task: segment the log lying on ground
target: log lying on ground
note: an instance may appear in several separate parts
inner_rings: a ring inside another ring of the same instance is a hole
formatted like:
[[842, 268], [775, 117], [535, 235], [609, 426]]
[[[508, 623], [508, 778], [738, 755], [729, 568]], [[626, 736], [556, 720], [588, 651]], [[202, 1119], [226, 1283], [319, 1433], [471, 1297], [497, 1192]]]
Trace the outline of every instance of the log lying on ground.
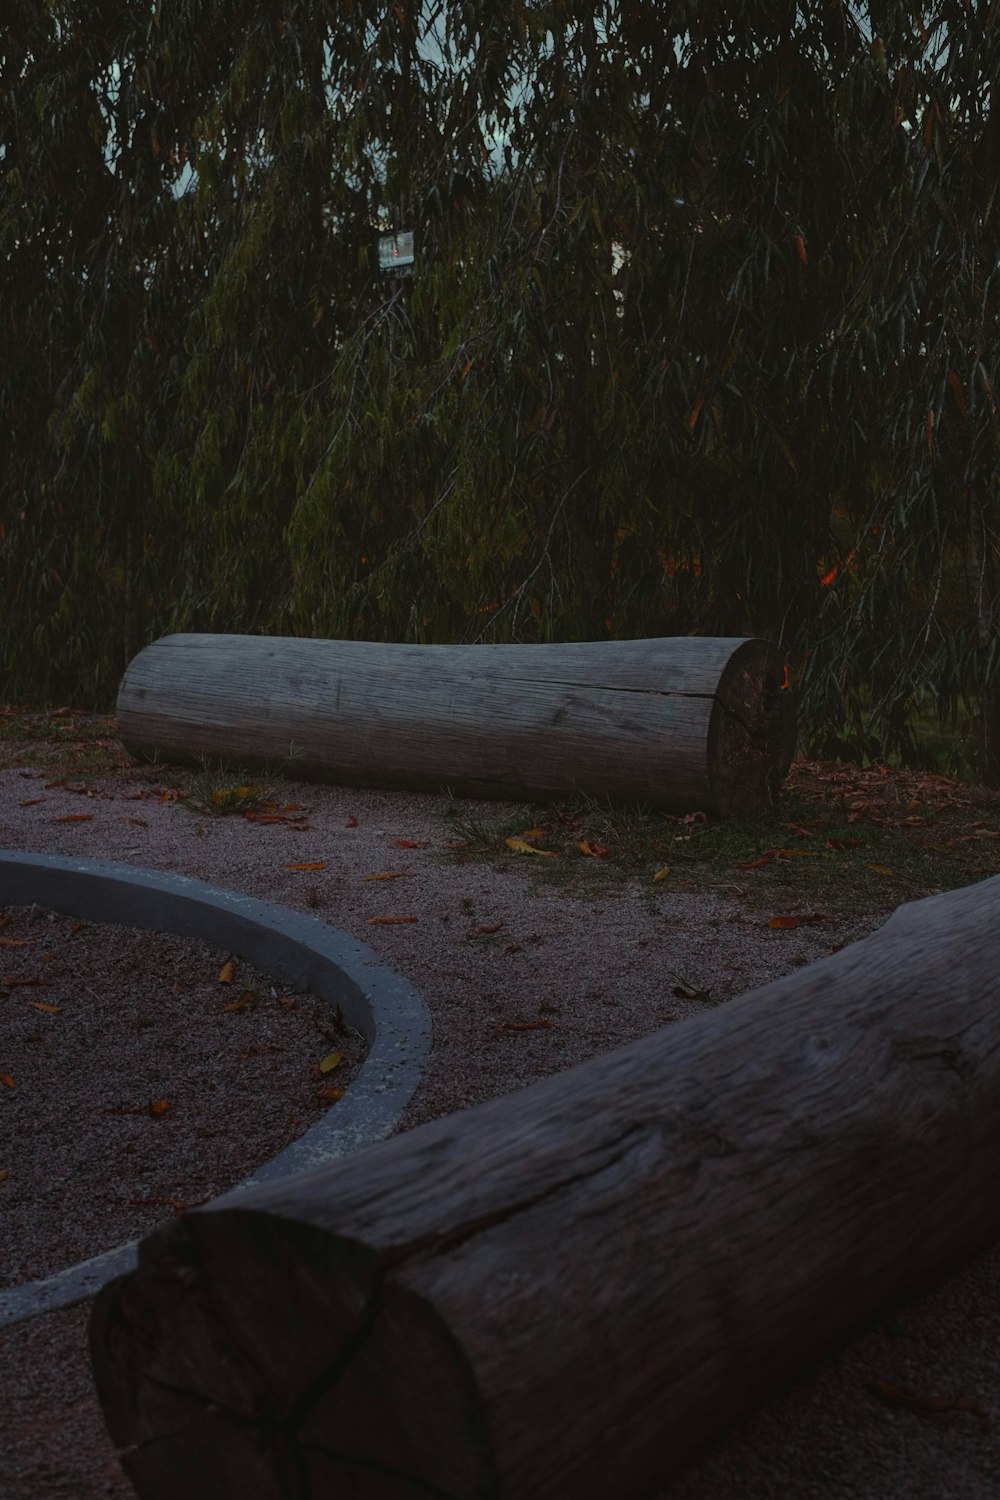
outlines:
[[118, 698], [118, 730], [127, 749], [141, 759], [193, 762], [205, 758], [278, 769], [296, 778], [490, 797], [551, 798], [575, 793], [684, 811], [759, 811], [769, 806], [794, 754], [795, 724], [779, 653], [760, 639], [679, 638], [538, 645], [410, 645], [272, 637], [184, 634], [164, 637], [139, 653], [125, 672]]
[[688, 1454], [848, 1329], [1000, 1234], [1000, 878], [903, 907], [872, 937], [729, 1004], [505, 1098], [418, 1128], [324, 1170], [226, 1199], [174, 1222], [141, 1243], [138, 1270], [99, 1295], [91, 1323], [92, 1366], [109, 1429], [139, 1495], [149, 1500], [359, 1496], [601, 1500], [649, 1493]]

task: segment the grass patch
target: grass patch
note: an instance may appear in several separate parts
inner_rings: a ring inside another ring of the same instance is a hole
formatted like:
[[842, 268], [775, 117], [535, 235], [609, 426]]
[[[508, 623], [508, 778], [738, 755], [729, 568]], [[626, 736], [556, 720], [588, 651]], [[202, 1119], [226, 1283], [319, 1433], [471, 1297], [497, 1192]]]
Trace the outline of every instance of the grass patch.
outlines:
[[117, 738], [115, 716], [86, 714], [65, 710], [37, 713], [21, 708], [0, 708], [0, 769], [27, 766], [44, 769], [52, 774], [78, 779], [119, 772], [130, 766], [129, 758]]
[[968, 786], [941, 776], [881, 767], [869, 769], [828, 763], [797, 762], [771, 812], [748, 819], [712, 820], [697, 812], [677, 817], [637, 806], [618, 808], [583, 798], [499, 813], [496, 819], [456, 820], [455, 828], [465, 842], [444, 857], [457, 862], [489, 861], [528, 874], [537, 890], [558, 888], [583, 897], [607, 895], [626, 884], [639, 884], [654, 904], [666, 893], [709, 891], [733, 894], [772, 914], [799, 914], [799, 919], [842, 918], [894, 908], [903, 902], [1000, 874], [1000, 793]]
[[217, 817], [272, 810], [275, 805], [272, 786], [253, 779], [252, 773], [240, 769], [220, 766], [214, 769], [207, 765], [191, 778], [183, 799], [183, 805], [190, 811]]

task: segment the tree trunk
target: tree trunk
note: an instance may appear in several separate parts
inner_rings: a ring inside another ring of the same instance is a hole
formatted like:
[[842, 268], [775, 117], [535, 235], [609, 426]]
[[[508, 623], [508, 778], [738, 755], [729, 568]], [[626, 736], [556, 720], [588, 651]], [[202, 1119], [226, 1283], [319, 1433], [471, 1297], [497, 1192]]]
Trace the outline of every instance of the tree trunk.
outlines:
[[118, 697], [118, 731], [127, 749], [139, 757], [191, 762], [206, 757], [270, 767], [295, 777], [489, 797], [548, 798], [577, 794], [685, 811], [756, 811], [769, 807], [794, 753], [795, 716], [782, 685], [782, 659], [763, 640], [681, 638], [540, 645], [409, 645], [271, 637], [187, 634], [162, 637], [129, 664]]
[[321, 1170], [230, 1198], [174, 1221], [141, 1243], [138, 1271], [108, 1286], [95, 1303], [90, 1338], [98, 1395], [131, 1481], [145, 1500], [358, 1496], [599, 1500], [648, 1494], [682, 1459], [850, 1329], [1000, 1233], [1000, 1007], [1000, 878], [902, 907], [875, 936], [731, 1003], [507, 1097], [436, 1121]]

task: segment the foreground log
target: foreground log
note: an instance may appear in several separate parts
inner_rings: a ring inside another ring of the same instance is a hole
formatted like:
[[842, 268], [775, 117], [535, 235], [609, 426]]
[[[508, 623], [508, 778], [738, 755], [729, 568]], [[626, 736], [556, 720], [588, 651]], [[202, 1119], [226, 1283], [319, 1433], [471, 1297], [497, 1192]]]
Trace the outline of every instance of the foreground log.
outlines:
[[268, 767], [298, 778], [489, 797], [549, 798], [577, 794], [685, 811], [759, 811], [769, 806], [795, 751], [795, 726], [780, 655], [762, 640], [680, 638], [539, 645], [409, 645], [271, 637], [184, 634], [163, 637], [132, 660], [121, 683], [117, 707], [119, 735], [128, 750], [141, 759], [190, 762], [205, 758]]
[[875, 936], [727, 1005], [495, 1102], [431, 1123], [321, 1171], [223, 1199], [143, 1240], [137, 1272], [105, 1288], [91, 1320], [92, 1365], [109, 1429], [140, 1497], [415, 1497], [594, 1500], [647, 1494], [684, 1457], [847, 1330], [1000, 1234], [1000, 878], [901, 908]]

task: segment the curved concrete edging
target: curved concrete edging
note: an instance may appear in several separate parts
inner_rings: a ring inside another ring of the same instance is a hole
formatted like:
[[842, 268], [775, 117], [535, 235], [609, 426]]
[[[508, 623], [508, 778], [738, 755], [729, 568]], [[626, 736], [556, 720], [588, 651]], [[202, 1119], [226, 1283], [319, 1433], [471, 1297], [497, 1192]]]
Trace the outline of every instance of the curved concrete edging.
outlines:
[[[209, 885], [194, 878], [109, 861], [38, 855], [0, 850], [0, 905], [37, 904], [66, 915], [203, 939], [240, 957], [296, 988], [306, 989], [333, 1004], [368, 1043], [368, 1055], [344, 1097], [311, 1129], [240, 1183], [236, 1191], [321, 1166], [342, 1155], [374, 1143], [390, 1134], [421, 1078], [430, 1051], [431, 1019], [419, 992], [366, 945], [316, 918]], [[114, 1277], [134, 1269], [138, 1262], [136, 1240], [47, 1277], [0, 1293], [0, 1327], [85, 1299]]]

